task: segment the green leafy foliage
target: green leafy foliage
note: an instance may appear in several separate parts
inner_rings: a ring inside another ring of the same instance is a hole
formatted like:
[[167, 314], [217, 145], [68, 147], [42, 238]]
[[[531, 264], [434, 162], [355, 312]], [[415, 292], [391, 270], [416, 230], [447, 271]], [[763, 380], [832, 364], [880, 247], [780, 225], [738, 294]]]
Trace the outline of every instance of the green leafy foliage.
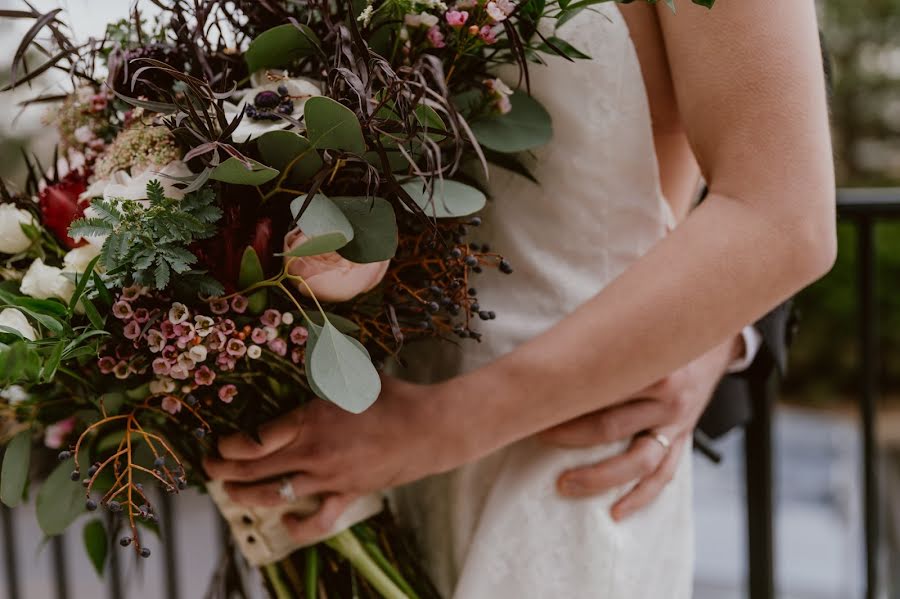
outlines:
[[341, 210], [330, 198], [320, 193], [307, 202], [307, 196], [300, 196], [292, 202], [291, 209], [301, 230], [309, 239], [304, 243], [284, 255], [288, 256], [299, 257], [320, 254], [335, 251], [347, 245], [354, 238], [354, 231], [353, 226]]
[[88, 556], [98, 575], [102, 577], [107, 556], [109, 549], [108, 536], [102, 520], [98, 519], [93, 519], [86, 524], [83, 530], [83, 542]]
[[309, 179], [322, 168], [323, 162], [321, 157], [307, 138], [294, 132], [288, 131], [272, 131], [261, 136], [257, 142], [261, 157], [266, 163], [283, 172], [290, 167], [290, 172], [287, 177], [288, 181], [295, 183], [303, 182]]
[[452, 180], [434, 181], [435, 188], [432, 193], [425, 189], [419, 179], [404, 184], [403, 188], [410, 196], [423, 210], [426, 214], [435, 218], [456, 218], [471, 215], [483, 209], [486, 203], [486, 197], [481, 191], [468, 185]]
[[332, 199], [353, 227], [354, 237], [338, 251], [344, 258], [357, 263], [366, 263], [377, 262], [393, 258], [397, 249], [399, 236], [395, 213], [390, 203], [383, 198], [347, 197], [336, 197]]
[[221, 211], [216, 205], [216, 193], [208, 187], [192, 193], [179, 200], [166, 197], [162, 185], [154, 179], [147, 186], [149, 205], [145, 208], [138, 201], [95, 199], [91, 204], [98, 216], [78, 220], [71, 225], [70, 234], [74, 236], [107, 236], [102, 248], [100, 261], [106, 269], [111, 286], [124, 286], [135, 283], [163, 290], [175, 281], [190, 282], [191, 289], [211, 295], [221, 295], [222, 286], [203, 271], [194, 269], [198, 258], [187, 248], [195, 241], [208, 238], [216, 233], [215, 223], [221, 218]]
[[26, 430], [17, 434], [9, 443], [5, 449], [0, 477], [0, 499], [7, 507], [15, 507], [20, 504], [23, 499], [25, 490], [27, 484], [31, 453], [31, 430]]
[[503, 153], [513, 153], [527, 151], [547, 144], [553, 136], [552, 124], [550, 115], [534, 98], [521, 91], [517, 91], [510, 97], [511, 111], [505, 114], [497, 114], [474, 120], [471, 124], [472, 130], [481, 145], [492, 150]]
[[309, 99], [304, 106], [304, 116], [309, 140], [316, 148], [341, 150], [361, 155], [365, 152], [366, 146], [360, 123], [355, 114], [349, 109], [333, 99], [323, 96], [318, 96]]
[[75, 460], [71, 458], [60, 463], [43, 483], [37, 497], [36, 504], [37, 518], [42, 531], [48, 536], [55, 536], [60, 534], [85, 511], [85, 501], [83, 487], [77, 482], [71, 481], [71, 474], [75, 468]]
[[210, 174], [210, 179], [232, 184], [241, 185], [259, 186], [273, 179], [278, 176], [279, 171], [262, 164], [252, 159], [247, 163], [232, 156], [216, 167]]
[[[238, 283], [240, 289], [244, 289], [261, 282], [266, 278], [262, 265], [256, 252], [253, 248], [248, 246], [243, 253], [240, 269]], [[251, 294], [248, 298], [248, 308], [252, 314], [259, 314], [263, 312], [267, 306], [268, 294], [266, 289], [262, 288]]]
[[307, 370], [311, 386], [319, 396], [332, 402], [351, 413], [361, 413], [373, 404], [379, 396], [381, 388], [380, 379], [365, 348], [356, 340], [343, 334], [329, 321], [325, 321], [324, 326], [320, 327], [311, 323], [308, 351]]
[[245, 54], [245, 59], [251, 73], [264, 69], [289, 67], [296, 60], [311, 55], [317, 51], [320, 43], [316, 35], [308, 26], [301, 24], [284, 24], [265, 31], [253, 40]]

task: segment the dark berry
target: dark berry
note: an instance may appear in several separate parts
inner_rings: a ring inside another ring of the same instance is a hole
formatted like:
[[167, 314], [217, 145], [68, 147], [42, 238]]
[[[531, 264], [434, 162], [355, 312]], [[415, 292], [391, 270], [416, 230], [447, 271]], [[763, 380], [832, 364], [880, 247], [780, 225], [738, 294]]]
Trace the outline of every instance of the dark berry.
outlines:
[[194, 429], [193, 434], [197, 439], [202, 439], [206, 436], [206, 432], [205, 429], [201, 428], [198, 428]]
[[280, 96], [285, 96], [289, 95], [289, 91], [286, 85], [282, 84], [278, 86], [277, 90]]
[[483, 272], [483, 268], [480, 266], [476, 266], [472, 269], [474, 274], [480, 274]]
[[470, 267], [474, 267], [478, 265], [478, 259], [474, 256], [469, 255], [471, 256], [467, 256], [465, 260], [465, 264]]
[[93, 464], [95, 465], [90, 466], [87, 472], [88, 477], [93, 477], [96, 473], [98, 469], [98, 464]]
[[149, 548], [145, 547], [140, 549], [140, 556], [143, 558], [149, 558], [151, 554], [151, 550]]
[[186, 396], [185, 400], [188, 405], [192, 407], [196, 405], [197, 405], [198, 401], [197, 397], [192, 394], [190, 394]]
[[88, 499], [85, 504], [86, 509], [89, 511], [94, 511], [98, 508], [98, 504], [92, 499]]
[[451, 257], [455, 259], [459, 259], [462, 255], [462, 251], [458, 248], [453, 248], [450, 253]]
[[506, 259], [500, 261], [499, 267], [500, 271], [505, 274], [512, 274], [513, 270], [512, 266]]
[[182, 478], [177, 481], [177, 485], [179, 490], [183, 490], [187, 488], [187, 482], [186, 480]]
[[165, 457], [161, 456], [159, 456], [155, 459], [154, 463], [154, 467], [157, 468], [163, 468], [165, 465]]
[[477, 295], [477, 289], [473, 288], [470, 288], [468, 291], [468, 295], [472, 297], [478, 296]]
[[480, 304], [477, 302], [473, 302], [470, 307], [470, 310], [474, 313], [476, 313], [480, 311]]
[[71, 473], [70, 477], [72, 481], [77, 481], [81, 480], [81, 476], [80, 471], [76, 470]]
[[440, 309], [440, 305], [436, 302], [433, 302], [433, 301], [426, 304], [426, 308], [428, 312], [434, 313], [439, 311]]
[[459, 314], [461, 309], [459, 304], [453, 304], [449, 305], [448, 309], [450, 313], [450, 314], [455, 316]]
[[82, 480], [82, 485], [85, 487], [89, 487], [91, 483], [91, 479], [86, 478]]
[[496, 319], [496, 313], [493, 311], [489, 311], [488, 313], [490, 321]]
[[481, 225], [482, 221], [481, 217], [476, 216], [469, 220], [469, 225], [477, 227]]
[[491, 246], [488, 244], [483, 244], [481, 247], [482, 254], [483, 253], [489, 253], [491, 250]]
[[112, 500], [108, 502], [107, 506], [110, 511], [111, 512], [116, 513], [121, 512], [122, 508], [121, 504], [117, 501]]
[[430, 285], [429, 290], [430, 292], [437, 297], [441, 297], [443, 294], [443, 290], [439, 287], [435, 285]]
[[62, 451], [58, 454], [58, 458], [61, 462], [70, 458], [72, 454], [70, 451]]
[[270, 91], [262, 91], [255, 96], [253, 103], [256, 108], [261, 109], [275, 109], [281, 102], [281, 98], [277, 93]]
[[132, 541], [133, 540], [129, 537], [124, 537], [120, 539], [119, 543], [122, 547], [126, 547], [130, 545]]
[[490, 315], [487, 311], [482, 311], [478, 313], [478, 315], [480, 319], [485, 321], [490, 320]]

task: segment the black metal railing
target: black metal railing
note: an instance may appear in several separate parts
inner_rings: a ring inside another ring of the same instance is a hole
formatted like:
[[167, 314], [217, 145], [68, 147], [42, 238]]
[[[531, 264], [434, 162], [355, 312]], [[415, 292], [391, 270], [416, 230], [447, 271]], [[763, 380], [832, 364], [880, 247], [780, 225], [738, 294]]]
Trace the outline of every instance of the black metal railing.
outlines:
[[[878, 365], [880, 359], [877, 334], [878, 316], [875, 290], [877, 281], [874, 227], [879, 220], [900, 218], [900, 188], [892, 189], [841, 189], [838, 194], [838, 212], [841, 219], [853, 223], [857, 231], [858, 258], [857, 273], [860, 355], [860, 380], [859, 384], [863, 454], [862, 462], [865, 525], [866, 599], [877, 599], [879, 589], [879, 560], [881, 509], [875, 424], [878, 390]], [[777, 395], [777, 385], [770, 380], [758, 395], [765, 398], [764, 404], [757, 407], [753, 421], [748, 425], [745, 445], [746, 457], [749, 576], [749, 598], [754, 599], [775, 599], [774, 556], [774, 523], [772, 460], [773, 455], [772, 412]], [[33, 599], [22, 585], [20, 559], [30, 559], [18, 551], [14, 511], [0, 505], [0, 529], [2, 533], [2, 588], [8, 599]], [[174, 541], [175, 512], [167, 495], [160, 498], [163, 550], [165, 598], [179, 599], [179, 548]], [[65, 542], [60, 536], [49, 542], [54, 595], [43, 599], [71, 599]], [[111, 599], [124, 598], [121, 567], [116, 551], [110, 551], [109, 575], [106, 580], [107, 596]], [[215, 538], [221, 538], [223, 528]]]

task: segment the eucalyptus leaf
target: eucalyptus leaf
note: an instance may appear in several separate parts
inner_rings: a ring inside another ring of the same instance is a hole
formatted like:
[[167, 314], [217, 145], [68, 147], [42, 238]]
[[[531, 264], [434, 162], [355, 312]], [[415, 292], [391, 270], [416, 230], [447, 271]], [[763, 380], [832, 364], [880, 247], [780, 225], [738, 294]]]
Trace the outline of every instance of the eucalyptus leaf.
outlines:
[[13, 437], [5, 449], [0, 478], [0, 502], [11, 508], [15, 507], [22, 502], [27, 483], [30, 464], [31, 450], [31, 430], [24, 430]]
[[108, 536], [103, 522], [99, 519], [94, 519], [87, 523], [83, 530], [83, 540], [86, 552], [99, 577], [103, 576], [104, 568], [109, 549]]
[[297, 133], [290, 131], [271, 131], [258, 138], [257, 142], [261, 158], [268, 164], [282, 172], [293, 163], [288, 180], [297, 183], [307, 181], [321, 169], [323, 165], [322, 158], [307, 138]]
[[210, 179], [232, 184], [259, 186], [273, 179], [279, 175], [279, 171], [251, 159], [249, 165], [234, 157], [230, 157], [215, 168], [210, 175]]
[[381, 381], [366, 351], [360, 345], [338, 331], [330, 322], [326, 321], [307, 359], [309, 363], [309, 373], [317, 389], [325, 399], [352, 413], [361, 413], [371, 406], [379, 396], [381, 388]]
[[290, 23], [277, 26], [264, 32], [252, 41], [246, 52], [244, 57], [251, 73], [264, 69], [288, 67], [295, 61], [301, 58], [313, 55], [317, 50], [320, 43], [314, 32], [307, 25]]
[[515, 91], [510, 98], [511, 109], [508, 113], [495, 115], [471, 121], [470, 126], [478, 142], [486, 148], [503, 153], [514, 153], [530, 150], [547, 144], [552, 137], [552, 123], [550, 115], [534, 98], [523, 92]]
[[85, 499], [84, 490], [79, 482], [73, 482], [70, 476], [75, 467], [75, 462], [73, 458], [69, 458], [58, 465], [44, 482], [37, 496], [36, 507], [38, 522], [43, 532], [48, 536], [54, 536], [60, 534], [85, 511]]
[[307, 129], [307, 135], [310, 141], [316, 148], [341, 150], [361, 155], [367, 150], [360, 123], [355, 114], [349, 109], [333, 99], [323, 96], [317, 96], [309, 99], [304, 105], [304, 119]]
[[481, 210], [486, 205], [486, 197], [480, 190], [465, 184], [451, 180], [433, 180], [434, 192], [430, 198], [428, 192], [424, 187], [419, 179], [404, 184], [402, 187], [427, 215], [437, 218], [456, 218], [471, 215]]
[[[357, 323], [344, 317], [326, 311], [324, 317], [322, 313], [316, 312], [308, 314], [308, 322], [311, 321], [318, 329], [324, 325], [326, 317], [341, 333], [350, 334], [358, 332], [360, 327]], [[314, 333], [310, 328], [310, 336]]]
[[334, 197], [333, 201], [347, 218], [353, 227], [354, 235], [353, 239], [338, 251], [344, 258], [357, 263], [370, 263], [384, 261], [394, 257], [398, 244], [398, 229], [394, 209], [388, 201], [379, 197], [370, 198], [360, 197]]
[[[241, 263], [238, 281], [238, 287], [243, 290], [266, 279], [262, 265], [256, 252], [252, 247], [248, 246], [244, 251]], [[260, 314], [265, 310], [268, 302], [268, 296], [266, 288], [261, 288], [251, 294], [248, 298], [248, 309], [253, 314]]]
[[[284, 255], [294, 257], [315, 255], [338, 250], [348, 244], [354, 237], [353, 226], [341, 210], [333, 201], [323, 194], [316, 194], [309, 203], [297, 221], [299, 227], [309, 240]], [[300, 196], [293, 201], [291, 205], [292, 213], [296, 218], [306, 201], [307, 196]]]

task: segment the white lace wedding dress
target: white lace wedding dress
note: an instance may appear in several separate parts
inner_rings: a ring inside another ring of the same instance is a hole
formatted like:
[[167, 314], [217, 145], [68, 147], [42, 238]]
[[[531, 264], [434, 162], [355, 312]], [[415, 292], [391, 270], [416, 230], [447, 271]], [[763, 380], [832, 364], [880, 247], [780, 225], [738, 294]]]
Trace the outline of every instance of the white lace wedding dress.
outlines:
[[[417, 350], [409, 375], [420, 380], [436, 380], [479, 367], [545, 330], [593, 296], [664, 236], [672, 216], [661, 194], [646, 93], [638, 60], [625, 22], [613, 3], [598, 5], [597, 12], [584, 11], [562, 28], [559, 35], [594, 58], [571, 63], [557, 57], [546, 57], [549, 67], [531, 66], [532, 92], [553, 116], [553, 143], [537, 151], [534, 172], [541, 185], [496, 168], [490, 175], [494, 201], [489, 206], [482, 237], [510, 259], [516, 271], [511, 277], [491, 272], [474, 278], [482, 308], [496, 311], [497, 319], [485, 324], [483, 343], [463, 342], [461, 351], [449, 344], [428, 352]], [[627, 487], [587, 501], [562, 499], [555, 493], [554, 480], [567, 467], [592, 463], [621, 451], [623, 444], [586, 450], [552, 449], [528, 439], [472, 464], [397, 490], [394, 503], [402, 520], [415, 530], [434, 578], [445, 597], [456, 599], [690, 599], [693, 553], [690, 459], [686, 453], [675, 478], [653, 505], [622, 523], [612, 522], [608, 510]]]

